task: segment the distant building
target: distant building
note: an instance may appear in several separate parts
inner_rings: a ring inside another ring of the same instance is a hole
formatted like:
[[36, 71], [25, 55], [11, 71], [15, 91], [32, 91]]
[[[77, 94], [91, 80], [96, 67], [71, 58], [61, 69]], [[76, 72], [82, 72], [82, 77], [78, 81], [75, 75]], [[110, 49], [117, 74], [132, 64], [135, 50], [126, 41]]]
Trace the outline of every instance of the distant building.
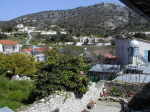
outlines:
[[45, 62], [45, 55], [43, 54], [37, 54], [33, 56], [36, 58], [36, 61], [40, 61]]
[[93, 51], [93, 53], [95, 53], [98, 57], [99, 60], [103, 61], [103, 63], [108, 64], [113, 63], [114, 65], [116, 57], [110, 53], [103, 51], [99, 50], [97, 51]]
[[111, 43], [109, 42], [107, 43], [98, 43], [94, 46], [111, 46]]
[[67, 42], [64, 44], [69, 45], [73, 45], [75, 43], [73, 42]]
[[5, 53], [3, 54], [8, 54], [12, 53], [19, 52], [20, 47], [19, 49], [20, 46], [19, 43], [11, 40], [0, 40], [0, 52]]
[[17, 28], [23, 28], [25, 26], [23, 24], [19, 24], [18, 23]]
[[[44, 53], [48, 50], [50, 49], [48, 48], [42, 47], [44, 48], [34, 48], [34, 52], [35, 51], [38, 51], [40, 53]], [[32, 52], [33, 50], [33, 49], [23, 49], [24, 52]]]
[[44, 54], [40, 54], [40, 53], [44, 53], [48, 50], [51, 50], [48, 48], [36, 48], [33, 44], [33, 48], [31, 49], [23, 49], [22, 52], [26, 53], [35, 57], [36, 61], [41, 61], [45, 62], [45, 55]]
[[77, 42], [76, 46], [82, 46], [83, 42]]

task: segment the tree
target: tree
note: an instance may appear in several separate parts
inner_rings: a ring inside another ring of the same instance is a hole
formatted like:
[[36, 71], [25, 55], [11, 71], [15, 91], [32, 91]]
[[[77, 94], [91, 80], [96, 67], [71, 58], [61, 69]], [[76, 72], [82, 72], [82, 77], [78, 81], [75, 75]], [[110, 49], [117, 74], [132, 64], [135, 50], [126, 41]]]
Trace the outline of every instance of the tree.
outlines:
[[0, 53], [0, 74], [7, 72], [6, 71], [6, 63], [7, 65], [6, 60], [6, 56], [2, 53]]
[[36, 97], [36, 99], [39, 99], [47, 96], [53, 93], [57, 90], [65, 90], [74, 92], [77, 95], [81, 95], [87, 91], [88, 90], [89, 80], [86, 76], [82, 76], [78, 73], [82, 70], [84, 64], [83, 61], [84, 60], [80, 57], [78, 57], [63, 55], [58, 55], [53, 49], [46, 54], [46, 61], [44, 66], [39, 73], [39, 74], [35, 81], [35, 88], [34, 93]]
[[17, 74], [30, 75], [34, 75], [36, 71], [35, 60], [35, 58], [34, 58], [29, 55], [17, 53], [13, 54], [7, 55], [6, 61], [6, 65], [7, 71], [9, 71], [13, 74]]
[[148, 36], [144, 33], [137, 33], [134, 35], [136, 38], [147, 39], [148, 39]]
[[6, 35], [2, 33], [0, 33], [0, 39], [7, 39], [7, 35]]
[[2, 30], [0, 31], [5, 32], [12, 32], [13, 31], [13, 27], [11, 26], [6, 26], [2, 27]]

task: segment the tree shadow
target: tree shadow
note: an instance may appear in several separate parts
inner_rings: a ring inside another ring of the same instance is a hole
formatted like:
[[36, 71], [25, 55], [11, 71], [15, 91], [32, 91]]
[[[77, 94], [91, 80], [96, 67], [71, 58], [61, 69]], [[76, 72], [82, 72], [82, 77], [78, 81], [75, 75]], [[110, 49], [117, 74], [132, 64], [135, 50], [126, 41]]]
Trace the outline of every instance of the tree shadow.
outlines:
[[128, 104], [128, 107], [133, 110], [138, 111], [149, 109], [150, 111], [150, 84], [146, 84], [148, 85], [145, 85], [141, 91], [140, 91], [132, 98]]

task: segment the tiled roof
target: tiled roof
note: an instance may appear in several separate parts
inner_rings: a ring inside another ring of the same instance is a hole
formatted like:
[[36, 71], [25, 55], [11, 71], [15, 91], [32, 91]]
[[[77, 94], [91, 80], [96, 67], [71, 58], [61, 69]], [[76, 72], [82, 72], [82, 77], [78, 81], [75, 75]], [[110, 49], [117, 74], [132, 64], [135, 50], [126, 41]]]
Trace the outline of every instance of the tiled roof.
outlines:
[[100, 54], [105, 57], [111, 59], [116, 57], [111, 54], [103, 51], [97, 50], [99, 51], [94, 51], [94, 54], [95, 52], [98, 56]]
[[11, 40], [0, 40], [0, 44], [7, 45], [12, 45], [17, 44], [19, 43]]
[[[48, 48], [35, 48], [34, 51], [44, 51], [48, 50]], [[34, 50], [32, 49], [22, 49], [25, 51], [30, 51], [30, 52]]]

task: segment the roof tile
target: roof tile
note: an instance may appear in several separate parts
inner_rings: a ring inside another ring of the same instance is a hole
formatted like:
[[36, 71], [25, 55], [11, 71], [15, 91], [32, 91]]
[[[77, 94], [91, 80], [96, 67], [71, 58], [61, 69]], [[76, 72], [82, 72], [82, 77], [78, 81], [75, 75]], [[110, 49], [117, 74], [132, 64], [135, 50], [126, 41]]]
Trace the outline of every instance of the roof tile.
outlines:
[[0, 44], [7, 45], [12, 45], [17, 44], [19, 43], [11, 40], [0, 40]]

